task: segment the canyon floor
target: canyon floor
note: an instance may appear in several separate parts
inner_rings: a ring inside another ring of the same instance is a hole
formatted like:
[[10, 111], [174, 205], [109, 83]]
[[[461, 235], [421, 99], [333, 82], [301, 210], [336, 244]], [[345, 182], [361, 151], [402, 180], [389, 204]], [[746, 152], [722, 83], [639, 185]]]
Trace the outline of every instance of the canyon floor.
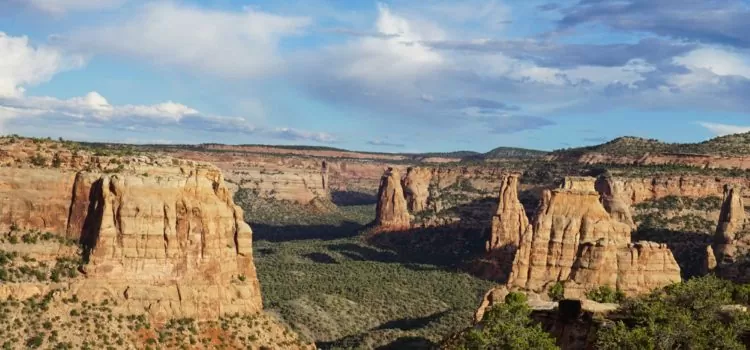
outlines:
[[254, 230], [254, 255], [262, 291], [265, 309], [275, 311], [302, 336], [316, 343], [322, 349], [383, 348], [430, 348], [438, 344], [446, 336], [468, 326], [482, 296], [494, 284], [468, 274], [453, 266], [425, 263], [417, 256], [408, 256], [367, 242], [363, 235], [375, 215], [374, 196], [360, 195], [353, 201], [340, 200], [338, 205], [320, 208], [286, 202], [271, 201], [258, 198], [241, 191], [234, 199], [245, 211], [246, 217]]

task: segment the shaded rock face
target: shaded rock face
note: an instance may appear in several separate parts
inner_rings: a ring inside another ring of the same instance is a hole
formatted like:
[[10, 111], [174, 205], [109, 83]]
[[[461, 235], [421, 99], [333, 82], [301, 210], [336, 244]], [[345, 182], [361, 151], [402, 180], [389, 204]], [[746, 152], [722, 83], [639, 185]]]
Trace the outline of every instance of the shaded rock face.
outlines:
[[378, 192], [378, 200], [376, 208], [376, 216], [375, 223], [379, 230], [384, 231], [394, 231], [405, 230], [410, 227], [410, 217], [403, 191], [399, 172], [393, 168], [388, 168], [383, 175]]
[[405, 197], [408, 209], [411, 213], [418, 213], [424, 211], [427, 207], [429, 195], [429, 186], [432, 179], [432, 170], [425, 168], [410, 168], [407, 169], [407, 173], [402, 184]]
[[[750, 281], [750, 264], [747, 260], [747, 254], [750, 250], [750, 237], [746, 223], [747, 218], [741, 193], [742, 187], [735, 185], [727, 185], [724, 189], [724, 197], [719, 220], [714, 238], [713, 252], [715, 256], [715, 262], [716, 272], [723, 277], [740, 282]], [[708, 255], [706, 264], [708, 268], [712, 265], [711, 256]]]
[[667, 246], [647, 242], [631, 243], [631, 226], [612, 218], [601, 203], [599, 194], [594, 190], [594, 179], [567, 178], [560, 189], [545, 191], [536, 215], [524, 233], [514, 260], [509, 285], [535, 291], [542, 291], [556, 282], [567, 282], [573, 294], [582, 295], [588, 290], [601, 285], [608, 285], [619, 288], [628, 294], [637, 294], [680, 280], [680, 270]]
[[4, 224], [11, 222], [24, 229], [36, 229], [54, 232], [79, 240], [84, 247], [85, 278], [69, 286], [72, 292], [92, 302], [113, 297], [125, 309], [135, 312], [147, 312], [157, 318], [180, 317], [211, 318], [228, 313], [262, 311], [261, 296], [252, 256], [252, 231], [244, 221], [242, 210], [234, 204], [220, 171], [211, 165], [176, 161], [166, 166], [138, 166], [135, 170], [116, 174], [83, 171], [77, 173], [39, 169], [0, 169], [0, 179], [8, 183], [14, 180], [16, 184], [48, 175], [49, 181], [28, 187], [3, 186], [0, 195], [9, 198], [26, 197], [25, 202], [18, 200], [6, 210], [0, 211], [0, 221]]
[[609, 176], [600, 176], [595, 183], [595, 187], [600, 196], [600, 200], [605, 209], [610, 215], [614, 219], [631, 227], [634, 231], [637, 227], [633, 219], [630, 207], [624, 199], [624, 189], [621, 183], [616, 182]]

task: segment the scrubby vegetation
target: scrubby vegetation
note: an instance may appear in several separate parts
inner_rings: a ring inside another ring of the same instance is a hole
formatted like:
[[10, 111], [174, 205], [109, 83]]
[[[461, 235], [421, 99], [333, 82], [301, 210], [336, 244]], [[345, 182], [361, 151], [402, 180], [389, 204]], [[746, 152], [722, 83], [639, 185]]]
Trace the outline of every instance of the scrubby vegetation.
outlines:
[[358, 235], [374, 217], [374, 205], [358, 205], [335, 207], [324, 213], [312, 206], [263, 200], [247, 192], [239, 192], [236, 199], [246, 211], [246, 216], [254, 230], [254, 256], [266, 308], [278, 312], [295, 330], [313, 340], [321, 348], [370, 348], [390, 344], [408, 344], [417, 348], [433, 346], [446, 335], [466, 327], [469, 323], [482, 295], [492, 286], [491, 282], [481, 280], [453, 269], [417, 261], [413, 257], [368, 243]]
[[283, 349], [301, 345], [301, 341], [288, 332], [277, 327], [278, 320], [264, 314], [234, 315], [223, 317], [215, 321], [200, 321], [184, 318], [155, 323], [145, 314], [119, 312], [117, 302], [108, 298], [96, 303], [79, 299], [76, 295], [68, 296], [61, 290], [53, 290], [43, 295], [38, 295], [25, 300], [8, 299], [0, 301], [0, 346], [4, 349], [120, 349], [128, 348], [149, 349], [230, 349], [240, 348], [270, 349], [269, 344]]
[[673, 285], [644, 297], [627, 300], [622, 306], [621, 310], [609, 318], [616, 319], [605, 323], [598, 332], [596, 345], [598, 349], [717, 349], [746, 349], [742, 339], [750, 329], [750, 315], [745, 311], [727, 306], [734, 304], [748, 304], [742, 292], [746, 290], [748, 286], [738, 286], [712, 276], [690, 279], [686, 282]]
[[549, 350], [558, 349], [553, 338], [547, 333], [543, 331], [541, 326], [530, 318], [531, 312], [525, 295], [520, 293], [510, 293], [505, 297], [505, 302], [493, 307], [486, 312], [482, 321], [478, 326], [470, 329], [450, 339], [443, 344], [444, 349], [467, 350], [502, 349], [513, 350]]

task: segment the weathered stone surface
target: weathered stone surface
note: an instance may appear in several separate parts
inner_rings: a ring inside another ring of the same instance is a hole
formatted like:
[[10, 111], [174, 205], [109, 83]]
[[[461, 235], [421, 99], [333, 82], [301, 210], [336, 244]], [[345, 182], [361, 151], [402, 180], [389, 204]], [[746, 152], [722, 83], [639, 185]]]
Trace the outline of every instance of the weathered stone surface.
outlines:
[[378, 193], [378, 200], [376, 210], [376, 216], [375, 223], [379, 231], [396, 231], [408, 229], [410, 226], [410, 217], [402, 188], [400, 174], [396, 169], [388, 168], [383, 175]]
[[510, 252], [515, 252], [521, 241], [521, 237], [529, 225], [529, 221], [524, 208], [518, 198], [518, 194], [519, 176], [515, 174], [503, 176], [501, 183], [499, 199], [497, 211], [493, 217], [490, 237], [486, 244], [486, 248], [489, 253], [501, 250], [505, 253]]
[[2, 167], [0, 171], [0, 230], [7, 232], [10, 227], [14, 226], [20, 229], [37, 229], [42, 231], [61, 232], [65, 231], [70, 208], [72, 190], [76, 172], [62, 170], [19, 168], [8, 168]]
[[426, 209], [427, 207], [429, 195], [429, 186], [432, 179], [432, 170], [425, 168], [415, 168], [409, 167], [403, 181], [403, 189], [408, 208], [411, 213], [418, 213]]
[[624, 199], [624, 189], [621, 182], [615, 182], [611, 176], [605, 176], [598, 177], [595, 186], [601, 197], [600, 199], [605, 209], [610, 215], [614, 219], [627, 225], [634, 229], [637, 227], [633, 219], [630, 207]]
[[[719, 220], [714, 238], [713, 250], [716, 262], [716, 272], [721, 276], [739, 282], [745, 282], [750, 280], [750, 263], [747, 259], [747, 255], [750, 251], [750, 231], [747, 226], [747, 217], [741, 192], [742, 187], [734, 185], [726, 185], [724, 191], [724, 197]], [[708, 255], [706, 265], [710, 267], [711, 261]]]
[[680, 269], [671, 252], [665, 244], [649, 242], [640, 242], [624, 245], [620, 245], [603, 241], [593, 243], [584, 243], [581, 248], [569, 280], [565, 285], [566, 297], [580, 298], [584, 297], [586, 292], [601, 286], [606, 285], [619, 290], [628, 295], [635, 295], [647, 293], [654, 289], [680, 281]]
[[524, 234], [513, 264], [509, 285], [533, 291], [541, 292], [554, 283], [568, 281], [572, 288], [583, 292], [601, 285], [620, 287], [625, 293], [636, 294], [680, 280], [680, 270], [667, 246], [646, 242], [630, 243], [631, 226], [611, 218], [599, 200], [599, 195], [594, 189], [594, 179], [567, 178], [560, 189], [545, 191], [536, 215]]
[[72, 207], [74, 208], [68, 228], [68, 237], [78, 235], [88, 250], [87, 277], [79, 293], [95, 300], [106, 297], [125, 298], [124, 303], [136, 308], [146, 307], [154, 316], [211, 317], [230, 312], [256, 312], [262, 309], [259, 287], [252, 259], [252, 232], [243, 219], [241, 208], [234, 205], [219, 170], [211, 166], [198, 165], [159, 169], [148, 177], [133, 175], [82, 173], [77, 176]]

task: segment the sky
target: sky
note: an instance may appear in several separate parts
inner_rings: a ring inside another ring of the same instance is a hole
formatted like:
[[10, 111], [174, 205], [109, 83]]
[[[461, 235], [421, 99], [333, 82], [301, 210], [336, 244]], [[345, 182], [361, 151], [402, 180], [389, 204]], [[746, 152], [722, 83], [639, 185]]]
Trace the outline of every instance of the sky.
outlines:
[[0, 0], [0, 134], [131, 143], [303, 144], [382, 152], [440, 152], [460, 150], [486, 151], [501, 146], [549, 150], [597, 144], [621, 136], [636, 136], [674, 142], [696, 142], [720, 135], [750, 131], [750, 0], [664, 0], [498, 1], [395, 0], [385, 1], [327, 0]]

